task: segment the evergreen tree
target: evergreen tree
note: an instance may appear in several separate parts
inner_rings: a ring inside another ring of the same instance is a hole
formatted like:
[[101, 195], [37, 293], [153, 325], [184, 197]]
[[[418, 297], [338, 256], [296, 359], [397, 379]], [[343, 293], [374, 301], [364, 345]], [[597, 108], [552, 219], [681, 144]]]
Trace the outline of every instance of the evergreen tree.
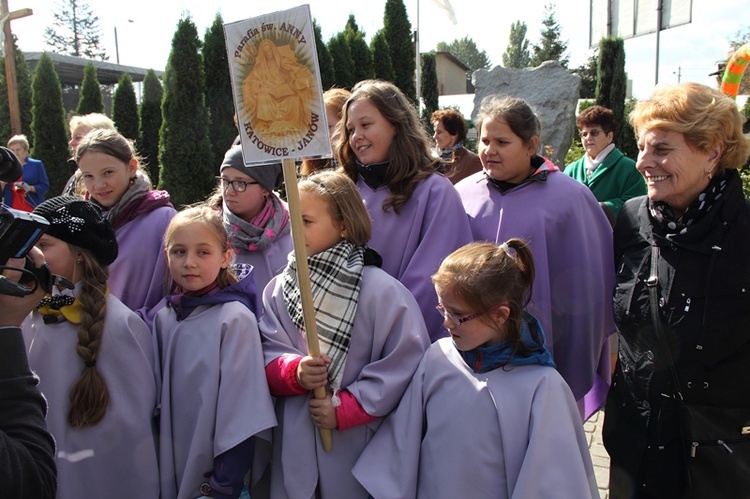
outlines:
[[95, 59], [108, 60], [106, 53], [101, 47], [101, 33], [98, 16], [94, 15], [89, 5], [81, 0], [61, 0], [58, 4], [58, 11], [52, 13], [54, 18], [53, 24], [57, 29], [50, 27], [45, 28], [45, 42], [53, 51], [64, 54]]
[[82, 82], [78, 104], [76, 110], [76, 115], [85, 115], [91, 113], [104, 113], [104, 108], [100, 84], [97, 75], [97, 71], [93, 64], [90, 60], [84, 70], [84, 77]]
[[162, 122], [161, 108], [163, 95], [163, 90], [161, 82], [153, 69], [148, 69], [143, 81], [143, 91], [140, 110], [141, 123], [138, 144], [139, 153], [144, 158], [149, 175], [154, 183], [158, 182], [159, 176], [159, 133]]
[[415, 51], [412, 39], [412, 27], [408, 19], [405, 6], [402, 0], [386, 0], [384, 15], [384, 26], [383, 30], [389, 46], [392, 66], [394, 71], [394, 78], [393, 83], [401, 89], [405, 95], [415, 103], [417, 102], [415, 83]]
[[613, 111], [618, 127], [614, 139], [615, 144], [621, 144], [625, 121], [624, 111], [626, 92], [625, 53], [623, 40], [619, 38], [603, 38], [599, 44], [599, 64], [597, 73], [596, 96], [596, 104], [609, 108]]
[[345, 28], [344, 34], [350, 50], [353, 63], [353, 73], [354, 81], [357, 82], [367, 79], [372, 79], [374, 76], [374, 65], [372, 53], [366, 41], [364, 32], [360, 31], [356, 22], [354, 15], [350, 15]]
[[450, 53], [470, 68], [467, 77], [468, 79], [473, 72], [479, 69], [489, 69], [491, 65], [490, 59], [484, 50], [479, 50], [475, 42], [467, 36], [461, 39], [457, 39], [449, 43], [439, 42], [437, 45], [437, 51], [446, 51]]
[[616, 143], [617, 147], [624, 154], [635, 161], [637, 159], [639, 151], [638, 149], [637, 140], [634, 129], [627, 118], [634, 109], [638, 101], [634, 97], [627, 100], [624, 106], [622, 125], [622, 131], [620, 135], [620, 141]]
[[210, 121], [209, 134], [212, 156], [211, 163], [216, 173], [220, 166], [226, 152], [231, 146], [238, 133], [237, 128], [234, 123], [234, 106], [227, 52], [224, 34], [222, 17], [217, 14], [212, 25], [205, 33], [203, 51], [204, 72], [206, 80], [206, 105], [208, 109]]
[[569, 56], [564, 53], [567, 49], [567, 42], [563, 42], [560, 38], [561, 29], [555, 17], [553, 4], [549, 4], [545, 6], [544, 17], [542, 23], [545, 27], [541, 32], [541, 39], [539, 45], [533, 45], [533, 54], [531, 58], [530, 65], [536, 67], [549, 60], [558, 61], [567, 68]]
[[333, 59], [326, 45], [323, 41], [321, 28], [315, 20], [313, 20], [314, 35], [317, 54], [322, 87], [324, 90], [331, 88], [335, 85], [335, 75]]
[[49, 196], [52, 197], [61, 193], [67, 180], [73, 172], [66, 168], [69, 152], [66, 117], [62, 99], [62, 92], [59, 78], [55, 70], [51, 59], [47, 54], [43, 53], [36, 66], [32, 80], [32, 116], [31, 129], [33, 137], [34, 147], [30, 155], [43, 162], [50, 182]]
[[197, 28], [190, 18], [186, 17], [179, 21], [172, 42], [172, 47], [165, 73], [159, 150], [160, 174], [159, 187], [168, 191], [171, 195], [173, 204], [178, 207], [205, 199], [214, 187], [215, 165], [211, 165], [211, 152], [208, 134], [208, 113], [205, 105], [203, 65], [200, 50], [201, 43], [198, 37]]
[[511, 30], [508, 45], [505, 52], [502, 56], [503, 66], [507, 68], [525, 68], [529, 66], [530, 59], [529, 42], [526, 38], [527, 30], [527, 26], [525, 22], [517, 21], [511, 24]]
[[595, 49], [589, 57], [586, 63], [572, 70], [571, 73], [578, 75], [582, 80], [579, 92], [579, 98], [584, 99], [594, 99], [596, 95], [596, 85], [598, 69], [598, 49]]
[[351, 89], [357, 81], [354, 76], [354, 64], [349, 46], [344, 33], [340, 32], [329, 40], [328, 49], [334, 63], [335, 82], [335, 86], [343, 88]]
[[433, 112], [439, 108], [439, 95], [435, 54], [433, 53], [426, 53], [422, 55], [421, 77], [420, 81], [421, 89], [421, 94], [424, 104], [421, 118], [426, 129], [430, 135], [434, 132], [430, 118]]
[[[33, 135], [30, 128], [32, 117], [32, 104], [31, 73], [22, 51], [17, 48], [17, 39], [14, 35], [13, 41], [16, 71], [16, 88], [20, 115], [21, 127], [21, 133], [26, 134], [30, 143], [30, 147], [33, 147]], [[5, 71], [0, 71], [0, 144], [6, 144], [8, 140], [13, 135], [11, 127], [6, 75]], [[0, 66], [3, 68], [5, 63], [4, 58], [0, 58]]]
[[370, 48], [373, 55], [375, 78], [381, 79], [386, 81], [395, 82], [395, 75], [390, 55], [390, 48], [383, 30], [379, 30], [373, 37], [371, 41]]
[[118, 131], [125, 137], [134, 141], [139, 137], [139, 119], [137, 101], [131, 76], [127, 73], [123, 73], [114, 94], [112, 113], [112, 118]]

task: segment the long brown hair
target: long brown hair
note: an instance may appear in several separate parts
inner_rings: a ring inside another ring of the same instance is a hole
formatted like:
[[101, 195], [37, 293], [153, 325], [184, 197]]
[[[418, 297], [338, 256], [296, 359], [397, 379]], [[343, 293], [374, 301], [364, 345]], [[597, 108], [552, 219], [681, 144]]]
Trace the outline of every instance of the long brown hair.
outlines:
[[418, 183], [433, 173], [440, 161], [431, 155], [430, 140], [420, 122], [416, 110], [399, 88], [392, 83], [380, 80], [363, 80], [355, 86], [343, 109], [341, 134], [336, 146], [338, 159], [345, 173], [353, 180], [357, 180], [356, 156], [349, 143], [350, 133], [347, 125], [349, 108], [354, 101], [368, 99], [395, 129], [395, 136], [391, 144], [389, 154], [389, 164], [385, 173], [385, 181], [391, 194], [384, 202], [382, 207], [385, 212], [391, 209], [397, 214], [404, 204], [408, 202]]
[[68, 414], [68, 423], [75, 428], [82, 428], [94, 426], [102, 420], [106, 413], [109, 401], [109, 395], [106, 382], [97, 368], [97, 358], [104, 332], [104, 322], [107, 306], [106, 298], [107, 282], [109, 274], [107, 266], [100, 263], [90, 251], [67, 243], [72, 252], [80, 256], [80, 266], [83, 271], [81, 289], [76, 298], [80, 304], [82, 310], [80, 323], [77, 329], [78, 341], [76, 352], [83, 361], [85, 367], [69, 392], [71, 404]]

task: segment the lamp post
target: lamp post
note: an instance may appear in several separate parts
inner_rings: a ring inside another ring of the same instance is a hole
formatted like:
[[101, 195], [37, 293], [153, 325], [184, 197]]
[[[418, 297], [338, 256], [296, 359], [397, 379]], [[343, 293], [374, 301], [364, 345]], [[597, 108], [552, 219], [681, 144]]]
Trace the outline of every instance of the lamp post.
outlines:
[[[116, 53], [116, 60], [117, 64], [120, 64], [119, 49], [118, 38], [117, 31], [117, 27], [115, 24], [114, 30], [114, 34]], [[130, 23], [134, 23], [133, 19], [128, 19], [127, 22]]]

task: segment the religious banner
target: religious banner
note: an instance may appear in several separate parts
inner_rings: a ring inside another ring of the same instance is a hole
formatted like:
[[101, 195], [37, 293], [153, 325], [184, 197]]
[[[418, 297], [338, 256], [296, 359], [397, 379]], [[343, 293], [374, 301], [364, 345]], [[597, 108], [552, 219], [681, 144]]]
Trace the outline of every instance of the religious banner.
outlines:
[[233, 93], [244, 160], [249, 165], [276, 159], [331, 157], [331, 151], [312, 23], [309, 5], [303, 5], [289, 10], [276, 12], [224, 25]]

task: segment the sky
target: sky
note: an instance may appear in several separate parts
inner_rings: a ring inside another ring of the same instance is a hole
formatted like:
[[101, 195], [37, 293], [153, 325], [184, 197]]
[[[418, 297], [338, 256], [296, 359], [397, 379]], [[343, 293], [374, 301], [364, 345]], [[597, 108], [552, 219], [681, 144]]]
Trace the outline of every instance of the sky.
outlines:
[[[434, 50], [438, 42], [448, 42], [468, 36], [490, 57], [493, 67], [500, 64], [508, 42], [511, 24], [519, 19], [528, 25], [527, 39], [533, 44], [538, 42], [545, 3], [555, 4], [555, 16], [561, 28], [561, 39], [567, 42], [571, 68], [584, 64], [589, 55], [590, 0], [451, 0], [458, 21], [455, 25], [431, 0], [404, 0], [409, 20], [415, 28], [419, 19], [420, 52]], [[99, 18], [103, 48], [109, 53], [111, 62], [115, 62], [115, 29], [117, 33], [120, 62], [126, 65], [163, 70], [167, 62], [176, 25], [182, 16], [189, 15], [197, 27], [201, 38], [219, 12], [225, 23], [241, 20], [301, 5], [300, 0], [276, 0], [269, 2], [198, 0], [83, 0]], [[725, 59], [735, 33], [750, 26], [745, 0], [692, 0], [692, 23], [662, 31], [660, 37], [658, 83], [674, 83], [692, 81], [716, 86], [715, 79], [706, 75], [717, 70], [716, 62]], [[382, 28], [385, 0], [373, 0], [342, 2], [331, 0], [309, 0], [312, 15], [321, 27], [325, 42], [344, 28], [348, 17], [352, 13], [368, 41], [375, 32]], [[31, 8], [35, 12], [32, 16], [12, 21], [11, 28], [21, 50], [31, 52], [46, 50], [44, 42], [44, 28], [53, 25], [53, 13], [61, 0], [9, 0], [9, 10]], [[627, 74], [632, 81], [632, 96], [643, 99], [649, 97], [656, 82], [656, 34], [650, 34], [625, 41]]]

